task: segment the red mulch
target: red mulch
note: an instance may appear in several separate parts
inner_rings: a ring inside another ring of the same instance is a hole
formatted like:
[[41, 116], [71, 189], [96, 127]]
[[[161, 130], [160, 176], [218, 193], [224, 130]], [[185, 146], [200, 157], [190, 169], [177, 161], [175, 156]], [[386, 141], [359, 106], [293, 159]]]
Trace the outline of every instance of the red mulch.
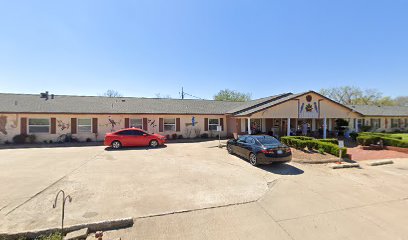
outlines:
[[408, 158], [408, 154], [390, 150], [365, 150], [358, 146], [359, 147], [349, 148], [347, 149], [347, 153], [351, 155], [351, 159], [354, 160], [375, 160], [380, 159], [401, 158]]

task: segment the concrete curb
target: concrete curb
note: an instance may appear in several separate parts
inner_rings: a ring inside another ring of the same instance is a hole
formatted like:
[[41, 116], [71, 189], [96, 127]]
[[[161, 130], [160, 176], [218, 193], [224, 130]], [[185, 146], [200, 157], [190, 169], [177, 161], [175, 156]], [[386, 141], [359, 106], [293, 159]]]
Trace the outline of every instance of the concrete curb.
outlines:
[[361, 166], [357, 163], [342, 163], [340, 164], [333, 164], [329, 165], [330, 168], [335, 169], [350, 168], [356, 168]]
[[[64, 232], [67, 233], [79, 230], [84, 228], [88, 228], [89, 232], [103, 231], [114, 230], [133, 226], [133, 218], [125, 218], [119, 219], [109, 220], [91, 223], [78, 224], [64, 227]], [[16, 240], [22, 237], [31, 238], [33, 239], [41, 235], [48, 235], [55, 232], [60, 231], [60, 228], [49, 228], [51, 229], [30, 230], [30, 231], [15, 233], [0, 233], [0, 239], [9, 240]]]
[[375, 166], [388, 164], [392, 164], [395, 163], [391, 160], [380, 160], [376, 161], [368, 162], [367, 165], [371, 166]]
[[340, 160], [336, 159], [320, 160], [306, 160], [296, 159], [292, 159], [292, 162], [308, 164], [319, 164], [334, 163]]

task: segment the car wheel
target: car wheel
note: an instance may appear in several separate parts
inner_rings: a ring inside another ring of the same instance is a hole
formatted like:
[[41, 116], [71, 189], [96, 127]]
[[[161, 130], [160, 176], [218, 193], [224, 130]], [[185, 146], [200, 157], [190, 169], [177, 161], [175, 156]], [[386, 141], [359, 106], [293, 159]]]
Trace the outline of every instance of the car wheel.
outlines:
[[233, 150], [231, 145], [229, 143], [227, 146], [227, 150], [229, 154], [233, 154]]
[[121, 142], [117, 141], [113, 141], [112, 144], [111, 143], [113, 149], [118, 149], [122, 147], [122, 146]]
[[159, 145], [158, 141], [154, 140], [150, 141], [150, 145], [149, 143], [150, 147], [155, 148]]
[[255, 154], [254, 153], [250, 153], [249, 157], [249, 161], [251, 165], [255, 166], [258, 165], [257, 158]]

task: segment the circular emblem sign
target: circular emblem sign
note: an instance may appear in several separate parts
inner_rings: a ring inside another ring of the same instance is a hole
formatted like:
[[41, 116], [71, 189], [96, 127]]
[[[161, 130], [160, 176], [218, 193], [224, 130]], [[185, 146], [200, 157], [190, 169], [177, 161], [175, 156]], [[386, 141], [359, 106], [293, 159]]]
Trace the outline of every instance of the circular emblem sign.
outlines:
[[311, 102], [312, 100], [312, 96], [311, 95], [307, 95], [306, 98], [307, 102]]

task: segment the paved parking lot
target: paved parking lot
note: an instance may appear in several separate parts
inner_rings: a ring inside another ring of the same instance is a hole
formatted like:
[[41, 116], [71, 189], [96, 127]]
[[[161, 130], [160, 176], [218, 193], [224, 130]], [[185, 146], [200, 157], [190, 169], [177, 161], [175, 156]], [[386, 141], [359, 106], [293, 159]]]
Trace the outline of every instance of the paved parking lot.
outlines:
[[135, 227], [107, 233], [112, 237], [121, 236], [126, 239], [408, 239], [406, 228], [408, 220], [408, 159], [395, 160], [395, 164], [373, 167], [362, 164], [362, 169], [349, 169], [333, 170], [324, 165], [313, 165], [290, 163], [255, 168], [242, 159], [227, 154], [225, 150], [216, 148], [218, 141], [169, 144], [166, 148], [154, 149], [129, 149], [117, 151], [107, 151], [101, 146], [91, 147], [26, 149], [0, 150], [0, 233], [59, 226], [60, 210], [51, 208], [57, 190], [64, 189], [73, 196], [73, 202], [67, 204], [66, 225], [90, 222], [115, 218], [131, 217], [135, 219]]

